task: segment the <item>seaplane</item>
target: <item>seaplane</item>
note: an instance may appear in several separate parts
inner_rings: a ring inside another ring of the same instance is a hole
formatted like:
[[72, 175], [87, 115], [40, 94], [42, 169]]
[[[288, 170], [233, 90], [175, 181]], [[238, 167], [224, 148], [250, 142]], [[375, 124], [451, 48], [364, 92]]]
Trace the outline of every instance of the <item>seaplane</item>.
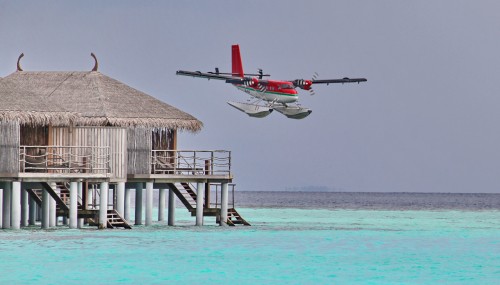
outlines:
[[176, 75], [218, 80], [221, 80], [233, 85], [239, 90], [248, 94], [253, 97], [253, 101], [249, 101], [245, 103], [228, 101], [228, 104], [252, 117], [261, 118], [268, 116], [274, 110], [292, 119], [303, 119], [312, 113], [312, 110], [301, 106], [298, 102], [299, 97], [296, 88], [298, 88], [309, 91], [311, 95], [315, 94], [312, 88], [314, 84], [357, 83], [368, 81], [364, 78], [350, 78], [346, 77], [339, 79], [317, 79], [318, 73], [313, 74], [312, 79], [278, 80], [265, 79], [265, 77], [270, 77], [270, 74], [264, 74], [263, 70], [259, 69], [257, 74], [252, 74], [244, 73], [243, 68], [239, 45], [232, 45], [232, 73], [226, 73], [220, 72], [219, 68], [215, 68], [215, 72], [206, 72], [177, 70]]

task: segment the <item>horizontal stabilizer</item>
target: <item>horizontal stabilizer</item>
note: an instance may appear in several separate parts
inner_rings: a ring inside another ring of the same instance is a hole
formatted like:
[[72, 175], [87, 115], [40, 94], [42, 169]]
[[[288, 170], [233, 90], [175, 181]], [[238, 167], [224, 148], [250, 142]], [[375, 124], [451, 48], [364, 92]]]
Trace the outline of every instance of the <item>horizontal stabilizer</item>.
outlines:
[[311, 109], [294, 106], [275, 106], [272, 108], [289, 118], [294, 119], [302, 119], [306, 117], [312, 113]]
[[229, 101], [228, 104], [252, 117], [262, 118], [265, 117], [270, 114], [273, 110], [274, 109], [265, 106], [261, 106], [252, 104], [236, 102], [233, 102]]

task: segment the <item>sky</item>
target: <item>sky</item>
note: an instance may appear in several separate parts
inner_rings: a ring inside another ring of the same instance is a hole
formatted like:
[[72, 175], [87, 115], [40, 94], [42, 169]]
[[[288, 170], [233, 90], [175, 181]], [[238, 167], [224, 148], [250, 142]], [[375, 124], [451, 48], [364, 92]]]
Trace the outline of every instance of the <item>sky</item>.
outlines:
[[[0, 78], [15, 71], [17, 58], [22, 51], [25, 55], [20, 64], [26, 71], [49, 70], [91, 70], [94, 63], [89, 53], [94, 52], [99, 60], [99, 71], [193, 115], [204, 123], [203, 131], [195, 134], [184, 132], [179, 135], [178, 149], [232, 150], [232, 166], [237, 190], [280, 190], [327, 189], [331, 191], [394, 192], [477, 192], [500, 193], [500, 111], [500, 72], [500, 1], [387, 1], [172, 1], [0, 1]], [[218, 66], [222, 72], [231, 70], [231, 44], [240, 44], [245, 72], [254, 72], [261, 68], [275, 79], [311, 78], [315, 71], [322, 78], [365, 77], [368, 81], [361, 84], [315, 86], [316, 96], [300, 90], [300, 103], [314, 111], [304, 120], [291, 120], [276, 112], [263, 119], [251, 118], [228, 105], [227, 101], [246, 102], [247, 96], [225, 82], [176, 76], [175, 70], [211, 71]]]

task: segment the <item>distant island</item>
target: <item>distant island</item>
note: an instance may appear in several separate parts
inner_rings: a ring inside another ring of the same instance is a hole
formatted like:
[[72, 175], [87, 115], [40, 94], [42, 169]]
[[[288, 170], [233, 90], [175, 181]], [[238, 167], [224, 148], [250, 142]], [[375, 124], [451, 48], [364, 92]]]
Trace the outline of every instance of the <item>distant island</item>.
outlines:
[[324, 186], [314, 185], [310, 185], [308, 186], [302, 186], [286, 187], [285, 186], [284, 191], [297, 192], [344, 192], [345, 190], [341, 188]]

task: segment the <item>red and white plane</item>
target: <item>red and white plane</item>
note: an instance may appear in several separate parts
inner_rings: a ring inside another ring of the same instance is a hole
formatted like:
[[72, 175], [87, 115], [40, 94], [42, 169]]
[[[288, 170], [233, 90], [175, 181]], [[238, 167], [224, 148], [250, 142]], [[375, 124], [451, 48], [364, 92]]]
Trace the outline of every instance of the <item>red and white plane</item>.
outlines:
[[[186, 71], [180, 70], [175, 73], [179, 75], [197, 77], [209, 79], [222, 80], [233, 85], [240, 90], [256, 98], [252, 103], [226, 102], [230, 105], [252, 117], [257, 117], [261, 118], [267, 116], [275, 109], [289, 118], [300, 119], [307, 117], [313, 110], [297, 105], [298, 97], [297, 87], [309, 91], [314, 95], [312, 85], [316, 84], [345, 83], [356, 83], [368, 81], [364, 78], [355, 78], [329, 79], [318, 80], [315, 73], [312, 79], [280, 80], [267, 80], [262, 78], [270, 76], [269, 74], [264, 74], [260, 68], [258, 74], [244, 74], [239, 45], [232, 45], [232, 73], [221, 73], [217, 67], [214, 72], [203, 73], [199, 71]], [[261, 104], [262, 100], [265, 103]]]

